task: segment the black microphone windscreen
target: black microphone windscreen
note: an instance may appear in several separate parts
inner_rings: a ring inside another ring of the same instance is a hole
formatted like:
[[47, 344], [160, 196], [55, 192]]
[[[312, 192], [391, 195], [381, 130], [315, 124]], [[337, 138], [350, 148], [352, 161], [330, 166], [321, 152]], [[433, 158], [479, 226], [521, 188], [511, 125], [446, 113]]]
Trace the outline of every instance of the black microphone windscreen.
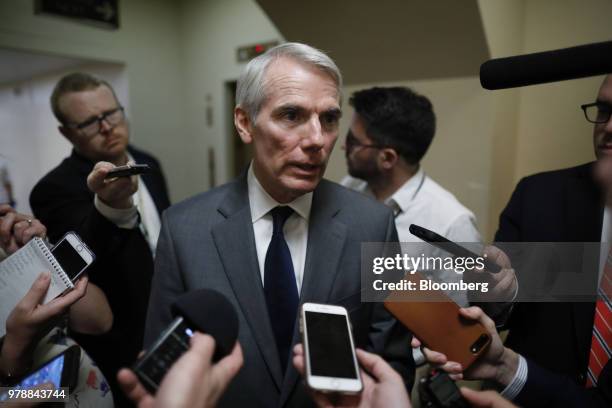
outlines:
[[222, 294], [216, 291], [208, 289], [199, 289], [184, 294], [178, 297], [176, 301], [172, 304], [171, 310], [174, 317], [182, 316], [186, 323], [192, 328], [203, 333], [211, 335], [215, 340], [216, 344], [214, 356], [215, 361], [229, 354], [232, 350], [237, 339], [239, 326], [238, 322], [238, 318], [234, 308], [227, 298]]
[[480, 81], [483, 88], [490, 90], [511, 88], [586, 77], [612, 73], [612, 41], [603, 42], [549, 51], [490, 60], [482, 64], [480, 68]]

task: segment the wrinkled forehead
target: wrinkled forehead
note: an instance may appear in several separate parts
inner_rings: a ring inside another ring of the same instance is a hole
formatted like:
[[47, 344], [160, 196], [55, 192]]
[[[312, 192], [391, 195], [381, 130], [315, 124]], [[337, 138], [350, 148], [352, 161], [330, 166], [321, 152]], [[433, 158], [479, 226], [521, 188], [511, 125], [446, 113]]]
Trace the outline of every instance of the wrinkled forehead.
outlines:
[[112, 90], [107, 85], [101, 85], [97, 87], [85, 89], [84, 90], [67, 92], [60, 97], [59, 102], [59, 107], [64, 116], [70, 121], [82, 121], [88, 119], [92, 116], [96, 116], [108, 110], [116, 108], [119, 104]]
[[264, 103], [271, 97], [275, 97], [281, 95], [290, 96], [292, 95], [297, 96], [310, 90], [313, 85], [322, 79], [325, 83], [326, 93], [333, 96], [339, 104], [341, 94], [337, 80], [331, 73], [320, 67], [309, 63], [286, 57], [282, 57], [274, 60], [266, 67], [263, 78], [263, 83]]
[[597, 98], [598, 101], [602, 101], [612, 103], [612, 74], [610, 74], [605, 77], [599, 90]]

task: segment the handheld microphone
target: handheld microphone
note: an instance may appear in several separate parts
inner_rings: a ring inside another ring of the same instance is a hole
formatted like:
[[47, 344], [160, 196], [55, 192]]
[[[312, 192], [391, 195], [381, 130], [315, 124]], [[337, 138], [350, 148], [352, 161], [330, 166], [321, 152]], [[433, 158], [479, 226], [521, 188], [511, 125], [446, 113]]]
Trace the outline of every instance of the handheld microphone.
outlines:
[[608, 41], [567, 48], [490, 60], [482, 64], [480, 68], [480, 81], [483, 88], [490, 90], [504, 89], [567, 80], [612, 73], [612, 41]]
[[190, 339], [195, 331], [211, 335], [215, 340], [215, 350], [212, 361], [218, 361], [232, 351], [238, 335], [238, 319], [234, 308], [224, 295], [216, 291], [208, 289], [200, 289], [183, 294], [173, 303], [171, 308], [174, 319], [142, 357], [138, 359], [132, 368], [142, 383], [150, 392], [155, 393], [166, 373], [178, 358], [182, 356], [189, 348]]

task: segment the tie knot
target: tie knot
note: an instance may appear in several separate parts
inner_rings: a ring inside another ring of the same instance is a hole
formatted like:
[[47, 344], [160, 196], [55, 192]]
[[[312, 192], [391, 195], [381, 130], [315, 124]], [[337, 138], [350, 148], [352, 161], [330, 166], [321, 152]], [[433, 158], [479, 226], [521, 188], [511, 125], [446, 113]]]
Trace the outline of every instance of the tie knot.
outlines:
[[271, 210], [271, 212], [273, 219], [273, 234], [282, 233], [282, 229], [286, 221], [291, 215], [293, 213], [293, 209], [288, 206], [278, 206]]

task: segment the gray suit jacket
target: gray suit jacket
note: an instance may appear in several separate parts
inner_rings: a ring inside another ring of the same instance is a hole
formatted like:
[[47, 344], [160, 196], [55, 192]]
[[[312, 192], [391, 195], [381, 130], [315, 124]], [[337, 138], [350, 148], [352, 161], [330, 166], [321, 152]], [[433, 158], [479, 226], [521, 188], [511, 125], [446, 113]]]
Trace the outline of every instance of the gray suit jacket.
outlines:
[[[220, 402], [220, 406], [259, 406], [264, 407], [287, 406], [309, 406], [311, 402], [293, 366], [283, 375], [268, 314], [257, 258], [249, 204], [247, 183], [244, 175], [237, 180], [191, 198], [168, 209], [163, 216], [145, 333], [145, 346], [151, 344], [171, 320], [170, 305], [182, 293], [201, 288], [215, 289], [225, 295], [234, 306], [239, 318], [239, 339], [244, 355], [244, 365]], [[349, 310], [356, 344], [382, 354], [402, 375], [408, 387], [412, 385], [415, 370], [410, 347], [410, 334], [385, 312], [380, 304], [361, 303], [360, 246], [362, 242], [398, 241], [391, 211], [375, 201], [323, 179], [314, 192], [310, 218], [306, 259], [300, 302], [316, 302], [342, 305]], [[299, 331], [295, 324], [294, 343], [299, 341]]]

